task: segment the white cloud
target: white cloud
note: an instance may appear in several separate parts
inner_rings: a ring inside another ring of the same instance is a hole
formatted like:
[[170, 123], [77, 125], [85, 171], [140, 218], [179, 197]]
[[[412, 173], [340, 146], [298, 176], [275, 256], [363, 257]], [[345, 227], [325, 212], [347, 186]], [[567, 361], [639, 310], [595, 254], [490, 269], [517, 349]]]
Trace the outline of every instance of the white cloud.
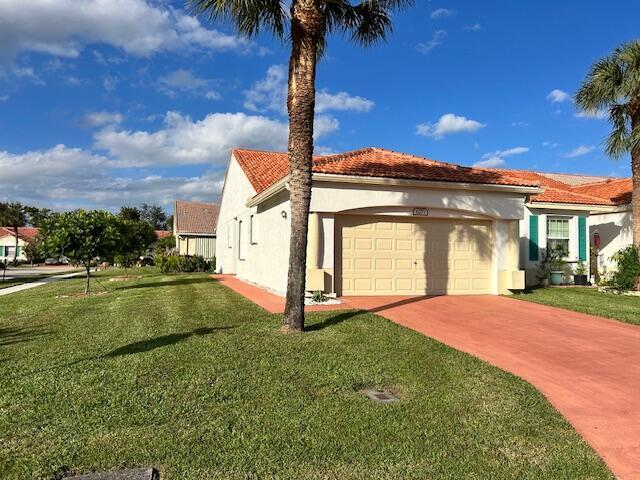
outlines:
[[590, 153], [595, 150], [595, 146], [593, 145], [588, 146], [583, 145], [582, 144], [569, 152], [568, 151], [565, 155], [566, 158], [574, 158], [582, 156], [587, 154]]
[[119, 124], [124, 121], [124, 117], [121, 113], [113, 112], [100, 111], [98, 112], [90, 112], [84, 115], [80, 122], [83, 126], [90, 127], [102, 127], [100, 126]]
[[188, 70], [178, 69], [162, 77], [158, 80], [159, 90], [163, 93], [171, 97], [175, 97], [178, 92], [186, 93], [191, 95], [202, 96], [210, 100], [216, 100], [222, 97], [219, 93], [212, 89], [213, 81], [208, 79], [200, 78]]
[[9, 95], [3, 95], [1, 96], [0, 97], [0, 102], [4, 102], [6, 101], [10, 98]]
[[543, 147], [552, 149], [557, 147], [558, 145], [558, 143], [556, 142], [544, 141], [542, 144]]
[[163, 128], [153, 132], [143, 131], [130, 131], [108, 128], [95, 133], [95, 148], [107, 151], [114, 160], [114, 165], [123, 166], [175, 165], [194, 164], [223, 164], [228, 160], [229, 150], [235, 147], [255, 148], [279, 150], [285, 149], [287, 145], [288, 124], [261, 116], [252, 116], [241, 113], [220, 113], [210, 114], [198, 122], [176, 112], [167, 112]]
[[431, 12], [430, 17], [430, 18], [435, 20], [450, 17], [456, 14], [456, 11], [449, 9], [443, 8], [439, 8]]
[[[268, 68], [265, 78], [255, 82], [250, 89], [244, 92], [245, 96], [244, 108], [254, 112], [274, 111], [284, 115], [286, 111], [287, 81], [288, 75], [285, 65], [273, 65]], [[330, 111], [368, 112], [375, 106], [374, 102], [366, 98], [352, 95], [346, 92], [331, 93], [326, 89], [319, 89], [316, 94], [316, 113], [324, 113]]]
[[594, 112], [580, 111], [576, 112], [575, 115], [576, 118], [595, 119], [606, 119], [609, 117], [609, 113], [606, 109], [602, 109]]
[[459, 116], [452, 113], [448, 113], [441, 116], [435, 124], [431, 123], [424, 123], [417, 126], [416, 132], [418, 135], [440, 139], [447, 135], [464, 132], [474, 132], [486, 126], [486, 125], [474, 120], [469, 119], [463, 116]]
[[114, 90], [119, 81], [118, 77], [108, 76], [103, 79], [103, 88], [108, 92], [110, 92]]
[[273, 65], [268, 68], [265, 78], [255, 82], [250, 90], [244, 91], [245, 97], [244, 107], [251, 111], [258, 112], [269, 110], [286, 113], [287, 74], [286, 66], [282, 65]]
[[358, 96], [353, 96], [345, 92], [340, 92], [333, 94], [324, 89], [316, 93], [316, 104], [315, 108], [317, 113], [325, 112], [330, 110], [337, 111], [369, 112], [375, 105], [374, 101]]
[[529, 148], [527, 147], [519, 146], [503, 150], [498, 150], [494, 152], [487, 153], [483, 155], [481, 160], [473, 164], [474, 167], [493, 168], [499, 167], [505, 165], [505, 159], [512, 156], [519, 155], [529, 152]]
[[314, 120], [314, 139], [318, 139], [335, 132], [339, 129], [339, 121], [334, 117], [330, 115], [317, 115]]
[[149, 56], [161, 51], [179, 51], [196, 48], [212, 50], [247, 49], [247, 43], [234, 36], [203, 27], [197, 19], [171, 7], [164, 6], [164, 2], [148, 2], [144, 0], [31, 0], [27, 2], [15, 1], [0, 1], [0, 56], [7, 62], [20, 52], [35, 52], [71, 58], [78, 57], [85, 46], [92, 44], [106, 44], [136, 56]]
[[465, 26], [464, 29], [464, 30], [469, 31], [478, 31], [482, 28], [480, 23], [476, 22], [475, 24]]
[[419, 52], [423, 54], [427, 54], [434, 50], [437, 47], [442, 44], [448, 33], [444, 30], [438, 30], [433, 33], [431, 40], [423, 43], [418, 43], [415, 48]]
[[562, 90], [558, 89], [554, 89], [547, 95], [547, 99], [553, 103], [561, 103], [571, 99], [571, 98], [570, 94]]

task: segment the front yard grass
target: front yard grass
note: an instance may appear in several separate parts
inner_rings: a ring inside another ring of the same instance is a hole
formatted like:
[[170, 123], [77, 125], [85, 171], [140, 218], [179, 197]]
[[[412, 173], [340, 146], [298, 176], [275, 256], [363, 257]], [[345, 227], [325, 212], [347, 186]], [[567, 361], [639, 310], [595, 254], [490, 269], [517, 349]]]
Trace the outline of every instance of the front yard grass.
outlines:
[[522, 294], [515, 294], [513, 298], [552, 306], [589, 314], [613, 319], [632, 324], [640, 325], [640, 297], [619, 295], [608, 293], [603, 293], [594, 288], [566, 287], [564, 288], [537, 288]]
[[[63, 297], [82, 290], [82, 279], [59, 282], [0, 298], [0, 469], [2, 479], [59, 478], [63, 475], [138, 466], [157, 466], [164, 479], [231, 479], [254, 478], [297, 479], [613, 479], [602, 462], [534, 387], [483, 362], [374, 315], [347, 311], [308, 314], [309, 332], [297, 336], [279, 333], [280, 316], [269, 314], [202, 274], [166, 275], [145, 268], [143, 278], [124, 282], [102, 282], [112, 292], [90, 297]], [[398, 393], [400, 402], [376, 405], [357, 391], [364, 386], [387, 387]], [[100, 272], [101, 280], [120, 271]]]

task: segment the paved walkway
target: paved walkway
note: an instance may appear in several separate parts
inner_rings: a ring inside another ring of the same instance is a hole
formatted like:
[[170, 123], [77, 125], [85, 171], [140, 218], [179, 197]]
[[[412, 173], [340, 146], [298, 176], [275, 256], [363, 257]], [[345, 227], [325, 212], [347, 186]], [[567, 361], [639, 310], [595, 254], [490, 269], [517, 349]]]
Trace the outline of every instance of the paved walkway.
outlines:
[[[343, 297], [344, 304], [331, 307], [363, 309], [378, 314], [457, 349], [471, 354], [526, 380], [538, 388], [600, 455], [621, 480], [640, 480], [640, 327], [584, 314], [498, 296], [442, 296], [438, 297]], [[281, 312], [284, 305], [283, 298], [242, 282], [234, 277], [217, 278], [224, 284], [273, 313]]]
[[85, 275], [85, 272], [75, 272], [67, 274], [51, 276], [38, 280], [5, 288], [0, 289], [0, 296], [8, 295], [14, 293], [38, 287], [52, 282], [77, 276]]

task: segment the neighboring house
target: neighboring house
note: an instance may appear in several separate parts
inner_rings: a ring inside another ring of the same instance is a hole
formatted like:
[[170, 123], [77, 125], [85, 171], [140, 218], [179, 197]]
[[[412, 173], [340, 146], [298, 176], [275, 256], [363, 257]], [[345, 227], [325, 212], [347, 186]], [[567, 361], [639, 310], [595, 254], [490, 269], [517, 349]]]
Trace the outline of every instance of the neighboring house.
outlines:
[[[500, 172], [459, 166], [377, 148], [366, 148], [341, 154], [315, 157], [308, 238], [307, 289], [340, 295], [496, 294], [524, 288], [524, 272], [519, 270], [520, 221], [524, 218], [526, 198], [541, 192], [536, 181], [513, 178]], [[236, 149], [232, 151], [223, 189], [218, 225], [217, 269], [280, 293], [286, 290], [290, 231], [289, 170], [287, 154]]]
[[154, 232], [156, 240], [157, 240], [168, 237], [173, 235], [173, 233], [172, 231], [164, 230], [154, 230]]
[[[15, 244], [15, 233], [12, 227], [0, 227], [0, 261], [6, 260], [11, 262], [14, 258]], [[24, 261], [28, 260], [23, 250], [27, 244], [33, 241], [37, 235], [39, 229], [31, 227], [18, 227], [18, 241], [17, 258]]]
[[216, 257], [216, 229], [218, 217], [219, 205], [212, 203], [180, 201], [176, 201], [174, 208], [174, 218], [173, 233], [176, 238], [176, 247], [180, 255], [200, 255], [208, 259]]
[[632, 182], [630, 178], [616, 179], [605, 177], [534, 172], [518, 170], [492, 169], [493, 171], [515, 178], [537, 182], [545, 190], [541, 193], [533, 196], [527, 201], [524, 218], [520, 223], [520, 268], [525, 270], [527, 275], [527, 285], [534, 285], [538, 283], [536, 267], [544, 249], [560, 244], [567, 253], [565, 258], [569, 268], [574, 268], [578, 262], [584, 262], [588, 267], [590, 263], [590, 247], [595, 244], [595, 237], [600, 236], [600, 246], [598, 258], [598, 267], [602, 272], [615, 266], [610, 256], [622, 248], [632, 244], [632, 230], [631, 207]]

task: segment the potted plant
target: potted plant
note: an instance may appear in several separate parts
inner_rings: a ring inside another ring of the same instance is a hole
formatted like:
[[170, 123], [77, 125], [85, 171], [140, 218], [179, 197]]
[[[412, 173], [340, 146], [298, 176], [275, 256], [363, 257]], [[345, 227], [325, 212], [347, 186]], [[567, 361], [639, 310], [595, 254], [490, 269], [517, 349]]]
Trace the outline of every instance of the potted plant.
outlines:
[[580, 261], [577, 265], [574, 272], [574, 285], [585, 286], [589, 283], [588, 282], [587, 267], [583, 261]]
[[566, 262], [564, 259], [565, 253], [564, 249], [558, 244], [552, 251], [551, 268], [549, 280], [551, 285], [562, 285], [564, 282], [564, 273]]
[[553, 258], [552, 252], [547, 249], [541, 249], [541, 257], [539, 262], [537, 266], [537, 275], [540, 285], [544, 287], [548, 286], [549, 282], [549, 278], [551, 270], [551, 265]]

